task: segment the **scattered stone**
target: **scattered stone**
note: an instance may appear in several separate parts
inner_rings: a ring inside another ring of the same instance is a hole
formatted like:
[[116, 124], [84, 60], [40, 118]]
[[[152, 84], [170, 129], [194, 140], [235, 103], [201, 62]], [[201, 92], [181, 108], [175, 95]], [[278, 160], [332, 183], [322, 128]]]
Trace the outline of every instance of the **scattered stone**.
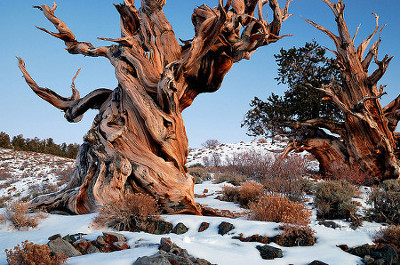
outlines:
[[266, 245], [261, 246], [259, 245], [255, 247], [258, 249], [263, 260], [264, 259], [269, 259], [282, 258], [283, 256], [282, 250], [278, 248]]
[[78, 240], [82, 239], [84, 234], [85, 235], [87, 234], [81, 233], [76, 233], [78, 234], [69, 235], [69, 234], [63, 237], [63, 239], [72, 244], [73, 244]]
[[[382, 259], [386, 262], [383, 264], [388, 264], [390, 265], [397, 261], [398, 261], [398, 255], [396, 250], [393, 246], [387, 245], [384, 246], [371, 251], [371, 256], [374, 258], [380, 260], [378, 259]], [[376, 263], [378, 261], [377, 260], [374, 262]]]
[[153, 221], [149, 221], [144, 232], [145, 232], [157, 235], [165, 234], [169, 233], [172, 229], [173, 225], [170, 223], [163, 220], [151, 220]]
[[107, 243], [111, 244], [115, 242], [121, 241], [126, 242], [127, 240], [124, 235], [120, 234], [121, 233], [109, 232], [103, 232], [104, 239]]
[[228, 222], [225, 222], [225, 221], [221, 223], [218, 227], [218, 234], [223, 235], [227, 234], [229, 232], [234, 229], [234, 225]]
[[151, 256], [146, 256], [138, 258], [133, 264], [134, 265], [171, 265], [171, 264], [168, 259], [164, 256], [160, 254], [156, 254]]
[[73, 257], [77, 256], [82, 255], [82, 253], [75, 249], [74, 246], [67, 241], [62, 239], [61, 237], [57, 237], [57, 238], [48, 242], [48, 245], [51, 251], [55, 252], [59, 254], [64, 254], [68, 257]]
[[341, 250], [345, 251], [348, 251], [349, 249], [348, 245], [344, 244], [340, 244], [342, 245], [337, 245], [337, 248], [338, 246]]
[[361, 246], [354, 247], [348, 250], [349, 253], [360, 257], [362, 258], [367, 255], [371, 255], [371, 250], [372, 246], [368, 244], [365, 244]]
[[179, 223], [173, 228], [171, 232], [179, 235], [182, 234], [186, 233], [188, 230], [188, 229], [184, 224], [180, 222], [181, 223]]
[[257, 234], [247, 237], [243, 237], [242, 233], [239, 237], [233, 237], [234, 239], [238, 239], [243, 242], [256, 242], [266, 244], [270, 243], [269, 242], [269, 238], [265, 236], [262, 236]]
[[318, 260], [315, 260], [310, 263], [307, 265], [330, 265], [328, 264]]
[[74, 243], [74, 247], [80, 252], [85, 255], [85, 254], [100, 253], [100, 250], [95, 246], [94, 246], [92, 242], [86, 239], [82, 239], [80, 240], [79, 240]]
[[51, 236], [47, 239], [50, 240], [54, 240], [58, 238], [59, 238], [63, 237], [59, 234], [56, 234]]
[[340, 228], [342, 227], [335, 222], [333, 221], [320, 221], [317, 223], [326, 227], [336, 229], [336, 228]]
[[122, 241], [116, 241], [118, 242], [114, 242], [111, 246], [111, 250], [114, 251], [120, 251], [125, 249], [129, 249], [130, 248], [128, 244], [126, 242]]
[[207, 222], [202, 222], [200, 225], [199, 230], [198, 228], [198, 232], [202, 232], [209, 228], [209, 225], [211, 225]]
[[199, 265], [213, 265], [206, 260], [197, 258], [190, 256], [186, 250], [181, 248], [172, 242], [170, 238], [162, 238], [160, 241], [159, 252], [155, 255], [138, 258], [132, 265], [169, 265], [173, 264], [174, 265], [190, 265], [194, 264]]
[[370, 265], [374, 263], [375, 259], [373, 258], [369, 255], [365, 255], [363, 259], [363, 260], [366, 265]]

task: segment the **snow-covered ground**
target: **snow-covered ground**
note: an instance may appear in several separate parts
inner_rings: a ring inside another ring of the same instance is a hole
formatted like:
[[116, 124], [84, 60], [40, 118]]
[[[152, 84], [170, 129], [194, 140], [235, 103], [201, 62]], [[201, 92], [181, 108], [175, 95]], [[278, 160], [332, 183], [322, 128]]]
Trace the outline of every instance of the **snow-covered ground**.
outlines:
[[[166, 235], [154, 235], [142, 232], [121, 232], [126, 236], [131, 249], [109, 253], [98, 253], [69, 258], [66, 264], [125, 264], [130, 265], [139, 257], [155, 254], [161, 237], [170, 237], [172, 241], [182, 248], [187, 249], [191, 255], [208, 260], [212, 263], [221, 265], [244, 264], [294, 264], [298, 265], [308, 264], [314, 260], [319, 260], [332, 265], [340, 265], [363, 264], [360, 258], [343, 251], [336, 245], [346, 244], [350, 247], [372, 242], [372, 235], [383, 225], [375, 223], [363, 222], [363, 225], [355, 230], [351, 229], [348, 223], [343, 220], [334, 220], [342, 227], [335, 229], [326, 227], [318, 224], [315, 214], [314, 208], [310, 227], [316, 231], [317, 242], [314, 246], [302, 247], [283, 247], [270, 242], [271, 245], [282, 249], [284, 257], [272, 260], [262, 260], [256, 246], [261, 243], [242, 242], [231, 237], [241, 234], [246, 237], [256, 234], [272, 237], [278, 234], [279, 223], [252, 221], [242, 217], [234, 219], [219, 217], [213, 217], [182, 215], [165, 215], [161, 217], [175, 225], [180, 222], [184, 223], [189, 229], [187, 233], [180, 235], [171, 233]], [[85, 233], [84, 239], [95, 240], [106, 228], [100, 230], [91, 225], [95, 214], [75, 216], [66, 216], [51, 214], [47, 218], [42, 220], [37, 228], [21, 231], [14, 230], [6, 223], [0, 225], [0, 264], [6, 264], [6, 256], [3, 249], [9, 249], [25, 240], [41, 244], [47, 243], [49, 236], [59, 233], [63, 236], [70, 234]], [[24, 156], [2, 149], [0, 153], [2, 168], [9, 166], [10, 171], [15, 172], [17, 181], [12, 184], [18, 191], [23, 193], [29, 191], [28, 182], [39, 184], [46, 178], [56, 182], [56, 176], [52, 175], [53, 165], [45, 163], [46, 159], [64, 166], [71, 166], [72, 160], [43, 155], [37, 160], [43, 163], [34, 167], [35, 162], [31, 162], [33, 175], [27, 178], [20, 166], [26, 161], [31, 161], [28, 153]], [[201, 184], [195, 184], [195, 194], [200, 195], [195, 200], [199, 203], [217, 209], [241, 213], [245, 213], [244, 209], [233, 203], [220, 201], [216, 198], [226, 183], [215, 184], [210, 181], [206, 181]], [[269, 143], [262, 144], [254, 142], [219, 146], [216, 150], [194, 150], [190, 156], [189, 163], [201, 162], [201, 154], [207, 154], [214, 151], [220, 151], [222, 156], [242, 151], [244, 147], [257, 148], [261, 152], [268, 152], [272, 150], [283, 149], [285, 145], [275, 146]], [[218, 226], [223, 220], [234, 224], [235, 229], [226, 235], [222, 236], [218, 234]], [[197, 231], [202, 222], [210, 222], [210, 227], [201, 233]], [[2, 187], [0, 194], [9, 194], [8, 187]], [[366, 193], [364, 190], [362, 199], [356, 199], [364, 204]], [[25, 183], [19, 185], [15, 183]]]

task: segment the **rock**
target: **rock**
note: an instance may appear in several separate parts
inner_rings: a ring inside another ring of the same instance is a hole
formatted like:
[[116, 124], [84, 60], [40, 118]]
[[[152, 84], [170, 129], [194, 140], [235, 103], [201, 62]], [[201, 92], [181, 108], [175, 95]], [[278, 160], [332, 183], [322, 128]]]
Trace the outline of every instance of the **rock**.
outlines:
[[152, 220], [147, 223], [146, 228], [144, 232], [145, 232], [158, 235], [165, 234], [169, 233], [172, 229], [173, 225], [170, 223], [163, 220]]
[[82, 255], [82, 253], [75, 249], [72, 244], [71, 244], [67, 241], [62, 239], [62, 238], [59, 237], [54, 240], [50, 240], [48, 243], [50, 250], [59, 254], [64, 254], [68, 257], [73, 257], [77, 256]]
[[47, 239], [50, 240], [54, 240], [58, 238], [61, 238], [62, 237], [61, 234], [56, 234], [51, 236]]
[[87, 234], [81, 233], [76, 233], [78, 234], [69, 235], [69, 234], [63, 237], [63, 239], [72, 244], [73, 244], [78, 240], [82, 239], [84, 234], [85, 235]]
[[126, 242], [122, 241], [116, 241], [118, 242], [114, 242], [111, 246], [111, 250], [114, 251], [120, 251], [125, 249], [129, 249], [130, 248], [128, 244]]
[[342, 227], [335, 222], [333, 221], [319, 221], [318, 224], [323, 225], [326, 227], [335, 229], [338, 228]]
[[156, 254], [152, 256], [146, 256], [138, 258], [133, 264], [134, 265], [171, 265], [171, 264], [168, 259], [164, 256], [160, 254]]
[[[396, 250], [393, 246], [387, 245], [384, 246], [379, 248], [371, 251], [371, 256], [376, 259], [381, 259], [385, 260], [385, 264], [389, 264], [390, 265], [394, 263], [396, 261], [398, 261], [398, 255]], [[377, 260], [374, 262], [376, 263], [378, 261]]]
[[340, 244], [342, 245], [337, 245], [337, 247], [338, 247], [344, 251], [348, 251], [349, 249], [348, 245], [344, 244]]
[[206, 260], [197, 258], [190, 256], [186, 250], [181, 248], [175, 244], [168, 238], [162, 238], [160, 241], [159, 252], [155, 255], [144, 257], [137, 259], [133, 265], [151, 265], [149, 264], [158, 265], [171, 265], [169, 264], [178, 265], [190, 265], [194, 264], [203, 265], [213, 265]]
[[198, 228], [198, 232], [202, 232], [207, 229], [209, 228], [209, 223], [207, 222], [202, 222], [200, 225], [199, 230]]
[[86, 239], [83, 239], [79, 240], [74, 243], [74, 247], [80, 252], [83, 254], [89, 254], [96, 253], [100, 253], [100, 250], [95, 246], [94, 246], [92, 242]]
[[255, 247], [258, 249], [263, 260], [264, 259], [269, 259], [282, 258], [283, 256], [282, 250], [278, 248], [266, 245], [261, 246], [259, 245]]
[[375, 259], [373, 258], [369, 255], [365, 255], [363, 259], [363, 260], [366, 265], [370, 265], [374, 263]]
[[318, 260], [315, 260], [310, 263], [307, 265], [330, 265], [328, 264]]
[[367, 244], [364, 244], [364, 245], [356, 247], [351, 248], [348, 252], [351, 254], [358, 256], [362, 258], [367, 255], [371, 255], [371, 250], [372, 246]]
[[269, 240], [268, 237], [263, 236], [256, 234], [248, 237], [244, 237], [246, 238], [242, 237], [238, 238], [240, 241], [245, 242], [256, 242], [266, 244], [268, 244]]
[[218, 227], [218, 234], [223, 235], [227, 234], [229, 232], [234, 229], [234, 228], [233, 224], [232, 224], [228, 222], [222, 222]]
[[162, 250], [166, 252], [170, 252], [173, 247], [174, 244], [172, 242], [170, 238], [161, 238], [160, 243], [159, 250]]
[[98, 236], [96, 240], [96, 243], [100, 245], [106, 245], [107, 244], [103, 236]]
[[181, 223], [179, 223], [173, 228], [171, 232], [179, 235], [182, 234], [186, 233], [188, 230], [188, 229], [184, 224], [180, 222]]
[[127, 240], [124, 235], [120, 234], [121, 233], [109, 232], [103, 232], [104, 239], [107, 243], [111, 244], [115, 242], [121, 241], [126, 242]]

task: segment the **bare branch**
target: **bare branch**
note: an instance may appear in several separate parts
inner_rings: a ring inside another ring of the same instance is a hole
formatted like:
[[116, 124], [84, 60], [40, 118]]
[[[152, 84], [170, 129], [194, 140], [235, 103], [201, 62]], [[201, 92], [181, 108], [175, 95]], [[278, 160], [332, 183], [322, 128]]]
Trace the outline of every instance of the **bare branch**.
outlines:
[[370, 64], [372, 60], [373, 59], [377, 60], [378, 53], [379, 51], [379, 47], [382, 39], [381, 38], [381, 34], [383, 29], [385, 28], [386, 24], [382, 26], [379, 32], [379, 38], [371, 47], [368, 53], [362, 62], [362, 66], [363, 66], [365, 72], [368, 72], [368, 69]]
[[375, 13], [371, 13], [375, 16], [376, 22], [376, 26], [374, 32], [367, 37], [359, 46], [357, 50], [357, 54], [360, 61], [364, 60], [363, 59], [364, 52], [373, 37], [377, 32], [379, 28], [379, 16]]
[[55, 12], [57, 6], [54, 1], [53, 7], [49, 8], [47, 5], [33, 6], [33, 7], [41, 10], [45, 16], [55, 27], [58, 31], [58, 33], [54, 33], [40, 27], [37, 28], [51, 35], [64, 41], [67, 47], [66, 49], [69, 53], [74, 54], [80, 54], [93, 57], [103, 56], [108, 58], [108, 53], [109, 47], [101, 47], [95, 48], [92, 44], [83, 42], [78, 42], [75, 38], [74, 34], [72, 32], [65, 23], [54, 15], [54, 10]]
[[354, 35], [352, 39], [354, 45], [354, 43], [355, 39], [359, 30], [361, 26], [361, 24], [358, 25], [360, 26], [358, 26]]
[[317, 118], [313, 119], [304, 121], [298, 121], [284, 122], [283, 125], [294, 128], [306, 127], [317, 128], [323, 128], [328, 130], [332, 132], [333, 133], [338, 134], [342, 136], [345, 134], [345, 130], [344, 123], [342, 122], [331, 121], [321, 118]]
[[108, 98], [112, 91], [107, 89], [98, 89], [93, 91], [83, 98], [80, 98], [78, 90], [75, 87], [75, 80], [80, 71], [80, 68], [73, 78], [71, 86], [72, 90], [72, 94], [71, 97], [67, 98], [61, 96], [49, 89], [38, 86], [36, 82], [32, 78], [27, 71], [24, 62], [21, 58], [17, 57], [19, 62], [18, 66], [21, 71], [26, 82], [37, 95], [55, 107], [65, 112], [65, 118], [70, 122], [77, 122], [81, 120], [85, 112], [90, 108], [94, 109], [98, 109], [104, 101]]
[[306, 19], [305, 20], [305, 21], [313, 26], [324, 33], [333, 40], [336, 46], [338, 46], [340, 45], [340, 41], [339, 37], [334, 34], [330, 31], [323, 27], [310, 20]]
[[388, 67], [390, 62], [393, 58], [393, 56], [384, 55], [386, 56], [380, 61], [378, 61], [375, 57], [375, 62], [378, 66], [378, 68], [368, 77], [368, 81], [373, 85], [377, 83], [382, 77], [385, 73]]

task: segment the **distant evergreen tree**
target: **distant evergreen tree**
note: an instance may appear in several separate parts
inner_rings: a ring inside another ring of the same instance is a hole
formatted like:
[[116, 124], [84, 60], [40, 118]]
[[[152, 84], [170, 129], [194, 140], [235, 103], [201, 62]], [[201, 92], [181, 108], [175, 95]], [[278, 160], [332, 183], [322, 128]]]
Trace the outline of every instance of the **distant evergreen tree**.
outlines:
[[20, 134], [18, 135], [13, 137], [12, 142], [11, 142], [14, 149], [14, 150], [19, 151], [25, 151], [26, 147], [25, 140], [22, 134]]
[[8, 134], [4, 132], [0, 132], [0, 147], [3, 148], [11, 148], [11, 144], [9, 135]]

